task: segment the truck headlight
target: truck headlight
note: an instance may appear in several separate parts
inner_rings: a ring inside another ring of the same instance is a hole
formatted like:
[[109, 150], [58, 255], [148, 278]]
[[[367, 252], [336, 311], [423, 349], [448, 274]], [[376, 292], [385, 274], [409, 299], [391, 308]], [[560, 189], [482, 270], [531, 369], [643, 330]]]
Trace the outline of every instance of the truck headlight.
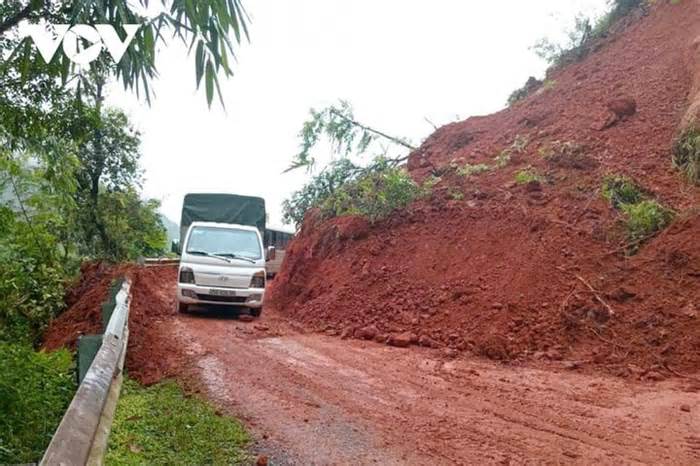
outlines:
[[251, 279], [250, 288], [261, 288], [259, 289], [265, 288], [265, 272], [259, 271], [261, 272], [256, 272]]
[[192, 269], [187, 267], [183, 267], [180, 271], [179, 278], [179, 282], [181, 283], [194, 284], [195, 282], [194, 274]]

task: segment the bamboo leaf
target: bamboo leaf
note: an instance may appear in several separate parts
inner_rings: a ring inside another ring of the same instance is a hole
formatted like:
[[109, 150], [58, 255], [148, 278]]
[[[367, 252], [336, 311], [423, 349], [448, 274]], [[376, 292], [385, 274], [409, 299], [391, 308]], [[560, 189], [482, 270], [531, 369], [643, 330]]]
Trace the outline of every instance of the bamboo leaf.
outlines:
[[216, 74], [211, 60], [208, 60], [206, 66], [206, 95], [208, 104], [210, 107], [213, 100], [214, 84]]
[[199, 41], [196, 51], [195, 63], [196, 69], [196, 78], [197, 88], [199, 88], [203, 74], [204, 70], [204, 45], [202, 41]]

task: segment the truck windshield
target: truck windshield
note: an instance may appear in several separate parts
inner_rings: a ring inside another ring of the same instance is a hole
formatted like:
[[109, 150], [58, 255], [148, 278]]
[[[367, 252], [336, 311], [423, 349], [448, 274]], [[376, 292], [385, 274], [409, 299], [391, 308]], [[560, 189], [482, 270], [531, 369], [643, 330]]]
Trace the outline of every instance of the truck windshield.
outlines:
[[190, 234], [187, 245], [187, 253], [194, 254], [199, 253], [203, 253], [234, 258], [238, 257], [253, 260], [257, 260], [262, 257], [262, 253], [259, 241], [256, 232], [247, 230], [232, 229], [209, 227], [194, 227]]

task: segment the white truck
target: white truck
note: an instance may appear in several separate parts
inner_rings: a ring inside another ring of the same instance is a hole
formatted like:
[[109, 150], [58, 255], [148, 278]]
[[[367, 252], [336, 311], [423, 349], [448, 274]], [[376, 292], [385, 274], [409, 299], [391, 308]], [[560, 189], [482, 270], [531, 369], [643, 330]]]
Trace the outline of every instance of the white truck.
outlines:
[[[181, 226], [184, 233], [181, 237], [181, 256], [179, 269], [177, 293], [178, 312], [187, 312], [193, 305], [238, 306], [247, 308], [252, 316], [259, 316], [264, 304], [266, 280], [266, 262], [275, 259], [275, 247], [264, 248], [260, 224], [265, 218], [264, 203], [263, 199], [232, 195], [190, 194], [185, 197]], [[201, 218], [219, 221], [200, 221]]]

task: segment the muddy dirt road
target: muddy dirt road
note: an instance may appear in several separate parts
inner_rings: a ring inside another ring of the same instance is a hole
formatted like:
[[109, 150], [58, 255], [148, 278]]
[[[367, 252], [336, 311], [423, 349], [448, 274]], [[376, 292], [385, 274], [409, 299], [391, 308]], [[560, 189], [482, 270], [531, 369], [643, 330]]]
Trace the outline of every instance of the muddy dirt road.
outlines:
[[375, 344], [294, 332], [280, 317], [268, 311], [259, 322], [245, 323], [221, 314], [179, 316], [161, 323], [177, 345], [182, 345], [207, 396], [225, 411], [245, 419], [259, 440], [255, 450], [269, 454], [273, 464], [518, 464], [527, 463], [568, 464], [700, 464], [700, 399], [697, 386], [679, 380], [653, 384], [641, 384], [605, 377], [586, 376], [563, 370], [547, 371], [529, 368], [511, 368], [471, 359], [444, 360], [438, 352], [420, 349], [397, 349]]

